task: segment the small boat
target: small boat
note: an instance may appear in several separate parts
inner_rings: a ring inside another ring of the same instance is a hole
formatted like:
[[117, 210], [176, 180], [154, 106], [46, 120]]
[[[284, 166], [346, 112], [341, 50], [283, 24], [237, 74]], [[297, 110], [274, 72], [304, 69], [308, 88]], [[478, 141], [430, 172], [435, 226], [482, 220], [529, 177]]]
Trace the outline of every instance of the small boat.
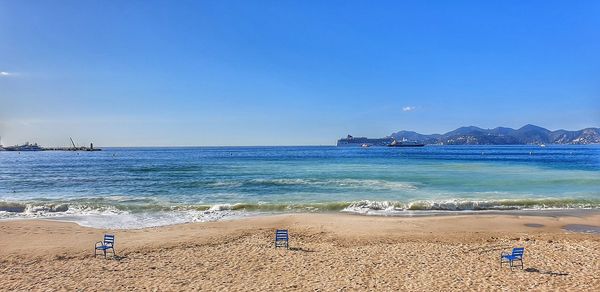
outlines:
[[542, 147], [546, 147], [546, 145], [545, 144], [541, 144], [538, 146]]
[[370, 147], [370, 145], [365, 143], [366, 144], [362, 144], [361, 146], [362, 148], [366, 148]]
[[27, 142], [26, 144], [20, 145], [4, 147], [4, 150], [7, 151], [43, 151], [44, 149], [37, 144], [38, 143], [30, 144]]

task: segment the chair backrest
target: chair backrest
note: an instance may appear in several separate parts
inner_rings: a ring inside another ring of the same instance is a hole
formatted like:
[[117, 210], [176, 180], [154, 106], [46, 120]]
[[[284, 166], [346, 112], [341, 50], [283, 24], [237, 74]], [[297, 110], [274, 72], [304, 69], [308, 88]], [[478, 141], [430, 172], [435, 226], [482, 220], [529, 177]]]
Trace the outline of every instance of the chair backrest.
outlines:
[[275, 241], [288, 241], [288, 230], [282, 230], [278, 229], [277, 228], [276, 233]]
[[512, 252], [512, 256], [521, 257], [523, 256], [524, 252], [524, 248], [520, 247], [522, 248], [513, 248]]
[[115, 237], [114, 235], [109, 234], [105, 234], [104, 237], [104, 245], [114, 245]]

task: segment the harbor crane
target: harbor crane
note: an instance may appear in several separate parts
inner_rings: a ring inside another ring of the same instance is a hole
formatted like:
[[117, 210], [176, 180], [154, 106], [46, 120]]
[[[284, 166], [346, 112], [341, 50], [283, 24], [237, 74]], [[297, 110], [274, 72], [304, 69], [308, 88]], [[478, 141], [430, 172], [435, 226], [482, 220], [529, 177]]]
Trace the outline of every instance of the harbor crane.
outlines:
[[73, 147], [73, 150], [76, 150], [77, 148], [77, 147], [74, 142], [72, 138], [70, 137], [69, 137]]

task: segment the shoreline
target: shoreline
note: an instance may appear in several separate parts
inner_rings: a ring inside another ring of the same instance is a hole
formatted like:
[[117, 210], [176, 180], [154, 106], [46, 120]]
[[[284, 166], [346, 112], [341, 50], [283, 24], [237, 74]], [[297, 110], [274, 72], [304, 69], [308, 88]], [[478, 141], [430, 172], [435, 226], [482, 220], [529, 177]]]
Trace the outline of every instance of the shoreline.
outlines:
[[291, 215], [307, 215], [314, 214], [352, 216], [403, 218], [451, 217], [464, 216], [490, 216], [494, 215], [501, 216], [521, 216], [544, 217], [582, 217], [600, 215], [600, 208], [548, 208], [546, 209], [495, 210], [476, 210], [448, 211], [428, 210], [402, 211], [390, 213], [386, 212], [359, 212], [343, 211], [285, 212], [275, 211], [271, 212], [233, 211], [217, 211], [209, 212], [213, 216], [207, 216], [206, 220], [190, 221], [184, 221], [146, 226], [134, 227], [99, 227], [84, 223], [91, 218], [98, 220], [103, 219], [111, 219], [115, 220], [119, 215], [115, 214], [109, 215], [94, 214], [82, 215], [62, 215], [42, 217], [12, 217], [0, 219], [0, 224], [3, 222], [37, 220], [74, 223], [82, 227], [106, 230], [108, 229], [119, 230], [136, 230], [150, 228], [156, 228], [186, 224], [203, 223], [225, 221], [235, 221], [250, 218]]
[[[254, 217], [223, 221], [184, 224], [129, 230], [107, 230], [83, 227], [76, 224], [49, 220], [28, 220], [0, 221], [0, 261], [5, 268], [0, 279], [0, 290], [50, 289], [54, 290], [95, 289], [99, 287], [114, 290], [141, 289], [156, 290], [259, 290], [279, 288], [290, 290], [460, 290], [464, 289], [493, 290], [503, 289], [518, 290], [534, 289], [539, 290], [597, 290], [600, 286], [600, 235], [568, 232], [561, 228], [569, 224], [600, 225], [600, 215], [568, 216], [474, 215], [413, 217], [358, 216], [346, 214], [325, 214], [305, 213]], [[499, 253], [518, 246], [525, 247], [525, 270], [499, 269]], [[117, 259], [93, 258], [93, 243], [101, 239], [103, 233], [113, 233], [116, 237]], [[290, 230], [290, 250], [272, 247], [273, 233], [278, 227]], [[118, 274], [119, 281], [113, 281]]]
[[366, 213], [339, 211], [305, 212], [217, 212], [206, 220], [190, 221], [176, 221], [169, 223], [154, 225], [134, 227], [120, 227], [94, 226], [88, 222], [92, 219], [97, 220], [119, 221], [117, 217], [123, 215], [102, 215], [98, 214], [90, 215], [77, 215], [38, 217], [26, 218], [28, 217], [20, 217], [4, 218], [0, 219], [0, 226], [3, 222], [24, 221], [48, 221], [70, 223], [74, 223], [81, 227], [102, 230], [141, 230], [149, 228], [158, 228], [188, 224], [235, 221], [251, 218], [292, 215], [319, 215], [372, 217], [393, 218], [412, 218], [478, 216], [515, 216], [556, 218], [565, 217], [581, 217], [600, 216], [600, 209], [595, 208], [585, 209], [573, 209], [547, 208], [549, 209], [504, 210], [452, 211], [408, 211], [393, 213]]

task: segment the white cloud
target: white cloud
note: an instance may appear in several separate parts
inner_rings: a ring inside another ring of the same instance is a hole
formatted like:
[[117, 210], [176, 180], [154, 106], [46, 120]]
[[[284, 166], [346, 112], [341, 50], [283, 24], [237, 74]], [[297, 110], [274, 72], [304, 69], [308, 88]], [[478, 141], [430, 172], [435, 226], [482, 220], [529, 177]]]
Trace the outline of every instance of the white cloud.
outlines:
[[414, 106], [406, 106], [402, 108], [402, 111], [407, 112], [413, 111], [417, 108]]
[[5, 77], [12, 76], [15, 74], [13, 73], [4, 71], [0, 71], [0, 77]]

